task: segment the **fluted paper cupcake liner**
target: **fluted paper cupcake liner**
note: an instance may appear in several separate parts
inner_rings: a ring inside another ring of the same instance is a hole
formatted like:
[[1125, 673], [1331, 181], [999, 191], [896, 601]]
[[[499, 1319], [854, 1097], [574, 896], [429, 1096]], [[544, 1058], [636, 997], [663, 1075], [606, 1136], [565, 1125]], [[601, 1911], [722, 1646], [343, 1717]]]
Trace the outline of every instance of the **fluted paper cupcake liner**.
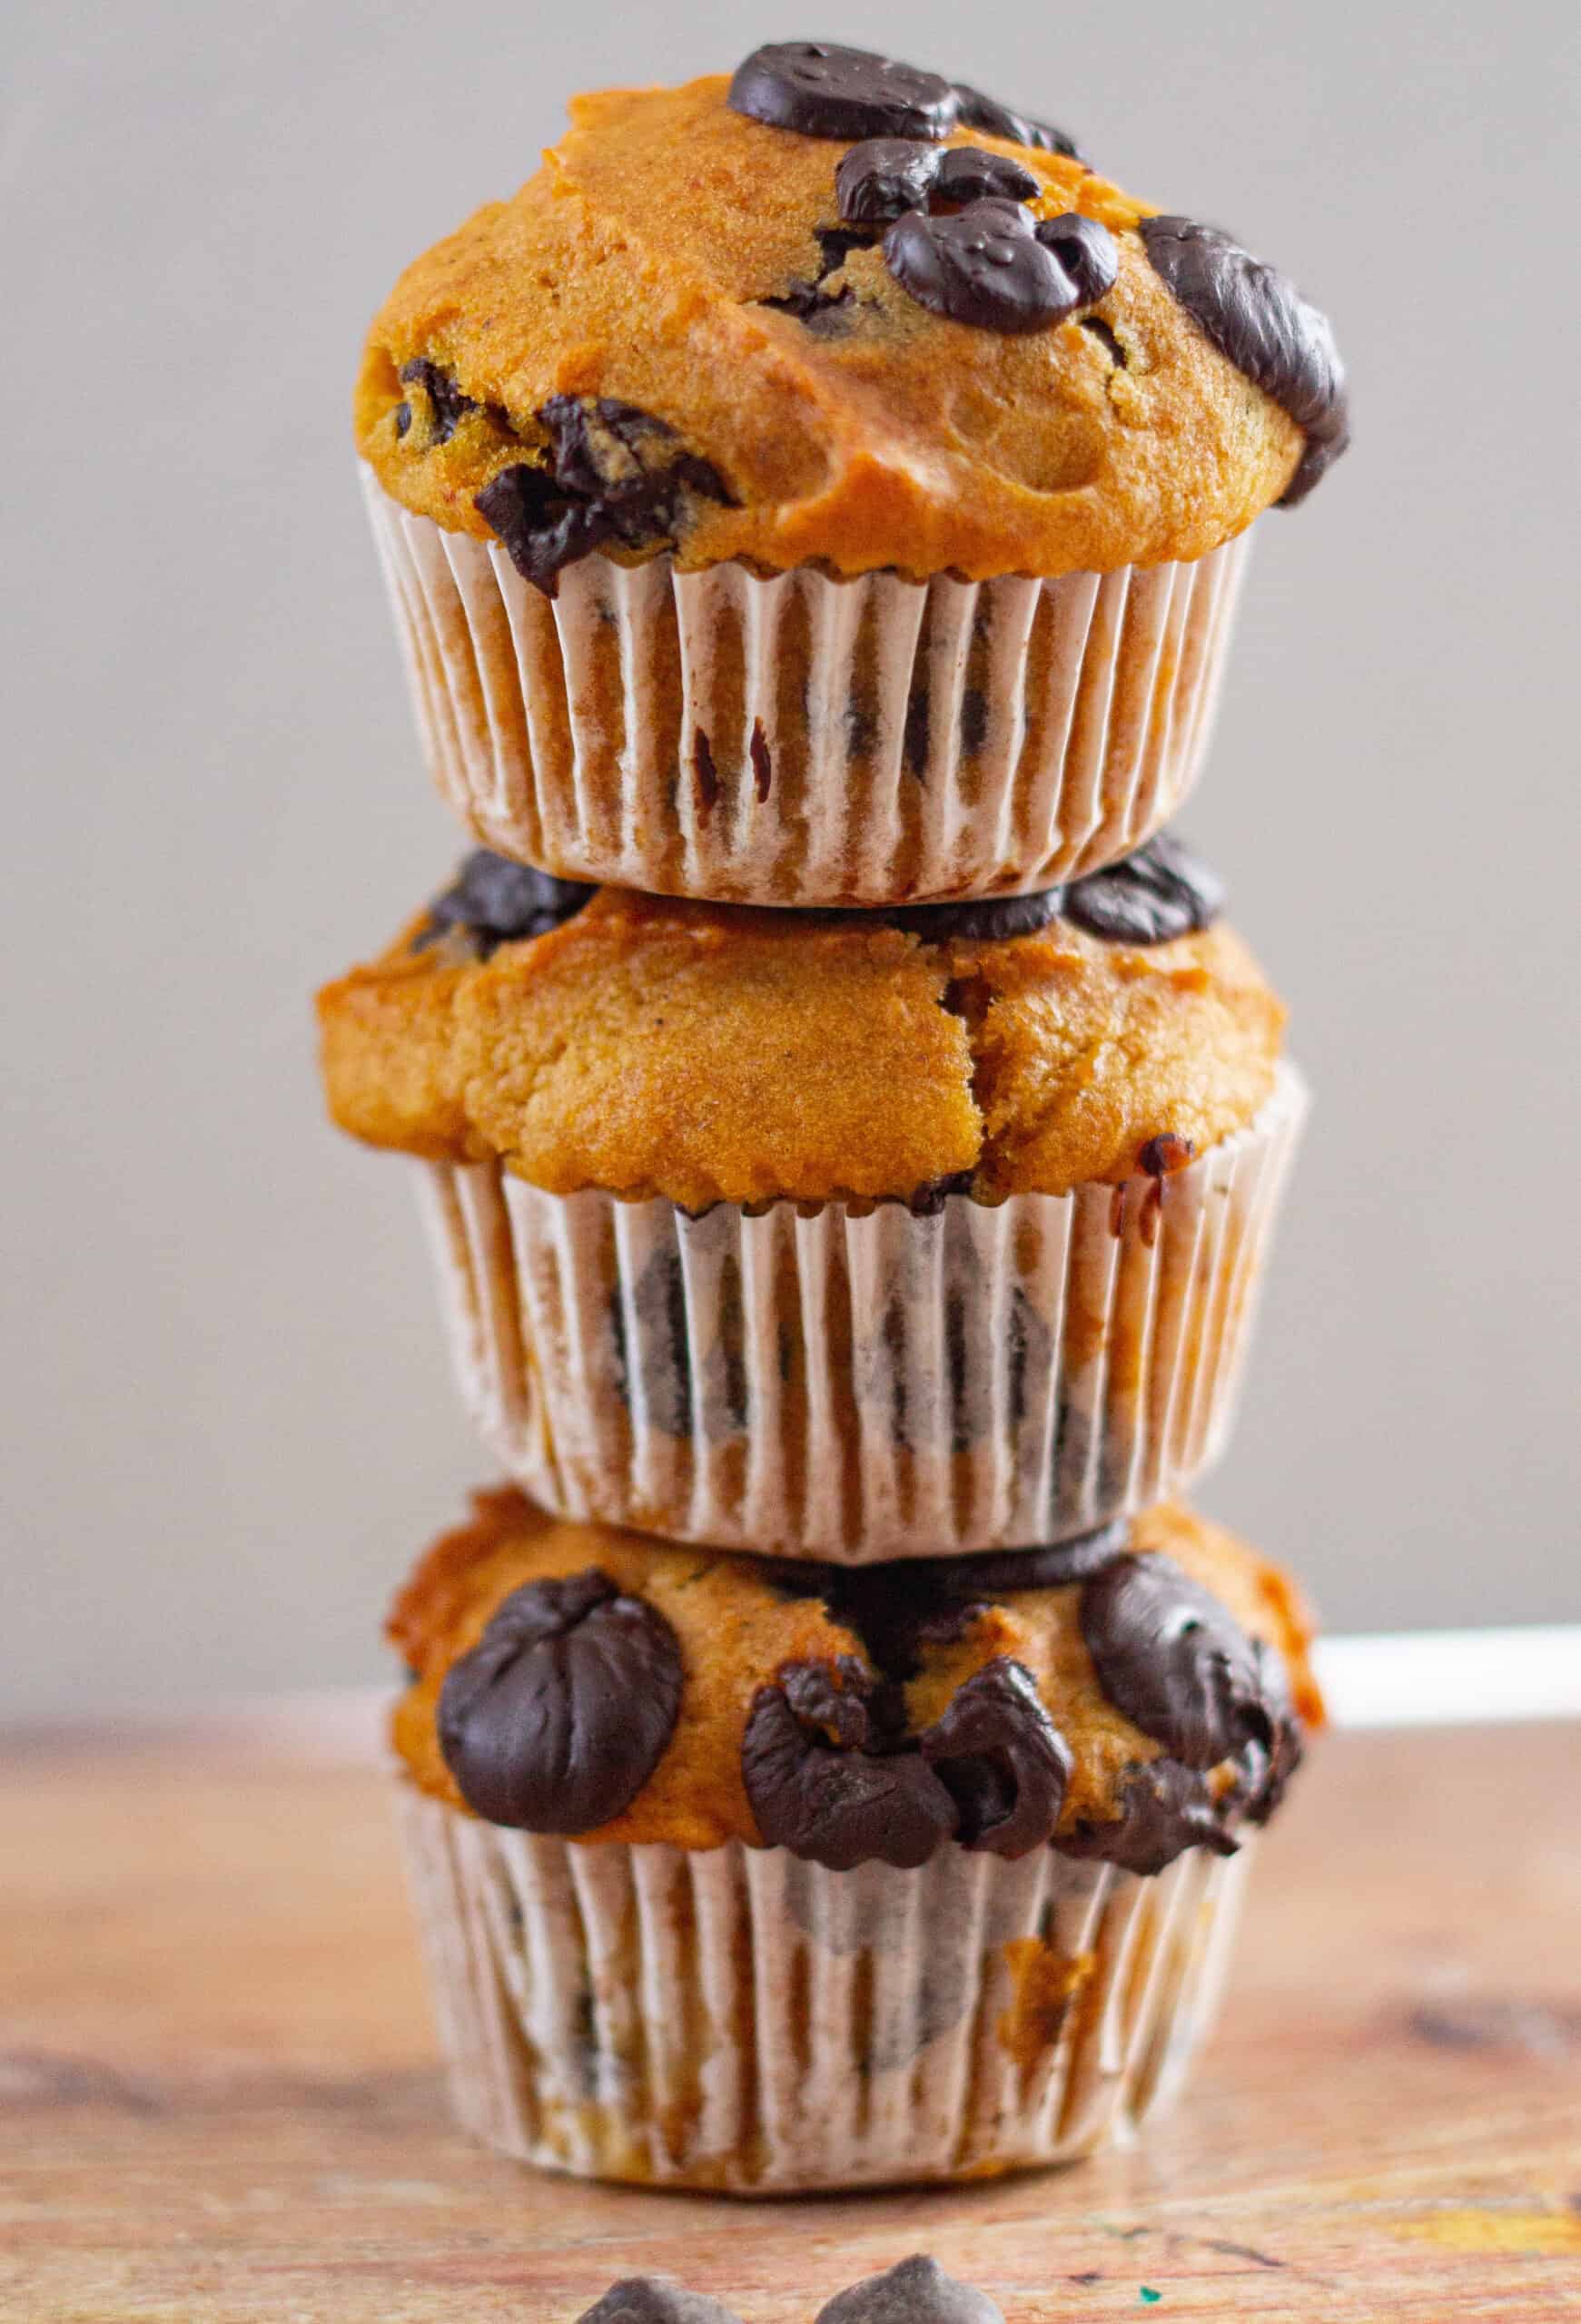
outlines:
[[1046, 1542], [1081, 1532], [1185, 1488], [1220, 1451], [1230, 1426], [1261, 1270], [1307, 1097], [1288, 1066], [1254, 1122], [1166, 1181], [1085, 1187], [1064, 1197], [1021, 1195], [991, 1207], [954, 1195], [930, 1218], [900, 1206], [775, 1206], [757, 1216], [724, 1204], [696, 1218], [661, 1200], [625, 1203], [601, 1193], [551, 1196], [489, 1166], [420, 1165], [458, 1375], [474, 1423], [500, 1463], [546, 1508], [729, 1548], [854, 1563]]
[[1014, 1864], [949, 1846], [918, 1872], [873, 1865], [832, 1874], [777, 1850], [578, 1844], [495, 1828], [401, 1783], [401, 1827], [455, 2110], [464, 2127], [520, 2160], [578, 2175], [762, 2194], [947, 2180], [1072, 2161], [1131, 2137], [1145, 2116], [1175, 2094], [1218, 2007], [1249, 1849], [1230, 1860], [1193, 1850], [1152, 1879], [1042, 1850]]
[[630, 567], [594, 555], [567, 567], [552, 601], [520, 578], [501, 546], [445, 529], [402, 508], [363, 470], [367, 497], [427, 754], [441, 792], [487, 845], [560, 875], [673, 894], [785, 906], [870, 905], [1043, 887], [1117, 861], [1173, 814], [1199, 773], [1228, 640], [1248, 537], [1195, 561], [1055, 577], [908, 582], [891, 573], [838, 581], [808, 566], [766, 577], [736, 564], [683, 575], [667, 556]]

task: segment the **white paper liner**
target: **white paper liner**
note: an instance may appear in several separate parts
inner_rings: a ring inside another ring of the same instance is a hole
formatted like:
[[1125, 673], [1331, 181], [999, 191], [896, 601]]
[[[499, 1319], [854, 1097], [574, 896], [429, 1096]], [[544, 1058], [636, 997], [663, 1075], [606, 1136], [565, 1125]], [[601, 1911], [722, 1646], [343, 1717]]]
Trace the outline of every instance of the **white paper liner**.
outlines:
[[[919, 1872], [872, 1865], [834, 1875], [776, 1850], [583, 1845], [499, 1829], [427, 1797], [401, 1781], [400, 1825], [456, 2113], [470, 2132], [523, 2161], [579, 2175], [764, 2194], [945, 2180], [1072, 2161], [1130, 2138], [1145, 2116], [1175, 2094], [1217, 2011], [1250, 1846], [1227, 1860], [1193, 1849], [1154, 1879], [1040, 1850], [1014, 1864], [948, 1846]], [[1006, 1945], [1029, 1938], [1086, 1973], [1062, 2020], [1056, 2009], [1029, 2039]]]
[[363, 469], [366, 494], [427, 754], [438, 785], [477, 835], [494, 849], [563, 875], [677, 894], [777, 905], [872, 904], [1033, 888], [1078, 876], [1125, 855], [1171, 816], [1197, 778], [1215, 705], [1248, 536], [1194, 561], [1047, 579], [908, 582], [888, 573], [839, 582], [807, 567], [764, 578], [736, 564], [684, 576], [666, 556], [629, 568], [593, 555], [566, 568], [553, 601], [519, 576], [504, 549], [406, 511]]
[[784, 1203], [756, 1217], [725, 1205], [695, 1218], [660, 1200], [626, 1204], [598, 1192], [552, 1196], [490, 1165], [419, 1165], [459, 1380], [484, 1443], [544, 1507], [729, 1548], [854, 1563], [1053, 1541], [1181, 1492], [1220, 1452], [1230, 1426], [1264, 1257], [1308, 1098], [1297, 1072], [1282, 1066], [1274, 1093], [1252, 1124], [1167, 1181], [1159, 1204], [1151, 1181], [1013, 1197], [993, 1208], [954, 1196], [932, 1219], [889, 1203], [863, 1214], [832, 1204], [807, 1216]]

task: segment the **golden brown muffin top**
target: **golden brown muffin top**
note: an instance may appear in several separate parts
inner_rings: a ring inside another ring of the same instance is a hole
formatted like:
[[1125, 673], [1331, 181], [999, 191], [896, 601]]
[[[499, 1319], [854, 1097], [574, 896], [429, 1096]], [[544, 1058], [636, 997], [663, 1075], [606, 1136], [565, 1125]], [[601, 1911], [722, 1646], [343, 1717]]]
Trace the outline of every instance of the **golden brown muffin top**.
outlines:
[[730, 1839], [780, 1846], [839, 1870], [870, 1858], [914, 1866], [949, 1840], [1014, 1857], [1046, 1844], [1153, 1872], [1190, 1845], [1230, 1851], [1234, 1824], [1270, 1813], [1321, 1709], [1306, 1659], [1310, 1624], [1288, 1579], [1224, 1531], [1174, 1504], [1055, 1548], [848, 1569], [744, 1558], [548, 1517], [509, 1489], [476, 1495], [472, 1521], [436, 1541], [396, 1600], [387, 1630], [412, 1674], [392, 1720], [396, 1751], [425, 1793], [499, 1823], [578, 1838], [710, 1848]]
[[[513, 1173], [557, 1195], [594, 1187], [632, 1199], [658, 1195], [695, 1212], [715, 1202], [914, 1199], [944, 1187], [991, 1198], [1170, 1171], [1249, 1123], [1272, 1091], [1285, 1012], [1240, 939], [1210, 917], [1208, 875], [1164, 838], [1119, 865], [1049, 895], [877, 912], [820, 913], [720, 906], [556, 881], [480, 852], [455, 887], [377, 960], [325, 988], [319, 997], [323, 1077], [333, 1119], [366, 1142], [437, 1159], [501, 1159]], [[466, 921], [468, 884], [481, 865], [492, 880], [560, 899], [515, 940]], [[1149, 944], [1092, 932], [1102, 925], [1188, 931]]]
[[[1079, 160], [959, 123], [934, 140], [938, 150], [979, 153], [1026, 190], [997, 214], [1019, 249], [1039, 223], [1074, 215], [1101, 228], [1099, 256], [1071, 310], [1037, 330], [988, 328], [925, 304], [878, 221], [845, 226], [835, 179], [853, 136], [802, 133], [732, 109], [726, 75], [670, 88], [613, 90], [572, 100], [570, 130], [512, 200], [490, 203], [406, 270], [371, 326], [354, 403], [358, 445], [388, 494], [449, 529], [504, 537], [524, 573], [552, 591], [557, 566], [597, 545], [622, 559], [669, 547], [688, 570], [738, 557], [772, 570], [815, 561], [831, 571], [1048, 575], [1201, 556], [1245, 527], [1270, 502], [1309, 485], [1306, 455], [1323, 435], [1331, 457], [1341, 377], [1324, 323], [1271, 269], [1125, 194]], [[921, 242], [925, 271], [965, 212], [935, 186], [900, 229]]]

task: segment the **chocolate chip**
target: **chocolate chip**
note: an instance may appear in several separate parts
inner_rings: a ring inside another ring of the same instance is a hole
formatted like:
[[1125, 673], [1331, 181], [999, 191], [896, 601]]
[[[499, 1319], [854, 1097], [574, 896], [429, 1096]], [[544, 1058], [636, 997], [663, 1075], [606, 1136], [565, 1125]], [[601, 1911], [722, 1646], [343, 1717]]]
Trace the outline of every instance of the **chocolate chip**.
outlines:
[[690, 495], [730, 504], [729, 493], [712, 465], [684, 450], [674, 429], [655, 416], [618, 399], [561, 396], [550, 398], [535, 415], [549, 437], [549, 465], [520, 463], [502, 470], [475, 496], [474, 506], [505, 547], [521, 576], [552, 596], [564, 566], [610, 542], [637, 551], [674, 546]]
[[1080, 298], [1052, 253], [1036, 240], [1030, 213], [1012, 201], [982, 199], [951, 217], [933, 218], [907, 212], [888, 228], [883, 248], [891, 274], [910, 295], [931, 311], [970, 326], [1017, 336], [1042, 329], [1074, 310]]
[[1059, 1838], [1059, 1853], [1082, 1859], [1106, 1861], [1142, 1876], [1154, 1876], [1190, 1847], [1204, 1847], [1220, 1856], [1234, 1855], [1237, 1844], [1226, 1827], [1224, 1807], [1213, 1798], [1203, 1774], [1166, 1757], [1133, 1766], [1124, 1776], [1118, 1793], [1118, 1815], [1111, 1819], [1084, 1822]]
[[1093, 315], [1081, 317], [1080, 327], [1094, 338], [1106, 350], [1116, 368], [1127, 369], [1129, 360], [1123, 346], [1111, 325], [1102, 318]]
[[814, 336], [832, 338], [844, 335], [854, 324], [856, 300], [848, 285], [834, 292], [825, 291], [819, 283], [793, 277], [786, 295], [766, 297], [753, 303], [795, 316]]
[[1173, 1132], [1162, 1132], [1147, 1140], [1142, 1147], [1138, 1158], [1140, 1171], [1157, 1179], [1161, 1179], [1189, 1167], [1195, 1156], [1194, 1141]]
[[916, 1868], [928, 1860], [956, 1828], [957, 1812], [947, 1787], [915, 1751], [884, 1754], [873, 1749], [875, 1722], [855, 1682], [837, 1689], [822, 1665], [788, 1665], [756, 1695], [742, 1745], [742, 1775], [762, 1840], [830, 1870], [844, 1871], [876, 1859], [899, 1868]]
[[661, 1759], [678, 1715], [682, 1685], [681, 1650], [667, 1621], [647, 1601], [622, 1593], [607, 1575], [594, 1567], [573, 1577], [525, 1583], [499, 1606], [478, 1644], [451, 1667], [441, 1691], [437, 1726], [442, 1755], [467, 1804], [491, 1823], [543, 1833], [575, 1835], [598, 1828], [627, 1808]]
[[766, 44], [749, 55], [733, 75], [727, 96], [728, 106], [750, 118], [806, 135], [854, 141], [883, 136], [943, 139], [954, 124], [959, 104], [955, 89], [940, 76], [869, 52], [833, 44], [805, 41]]
[[872, 228], [821, 225], [815, 229], [815, 237], [819, 246], [822, 278], [842, 268], [852, 251], [869, 248], [876, 239], [876, 230]]
[[1281, 506], [1295, 506], [1309, 493], [1349, 443], [1349, 398], [1344, 369], [1328, 318], [1303, 299], [1287, 276], [1252, 257], [1220, 231], [1181, 216], [1143, 218], [1138, 229], [1152, 267], [1226, 359], [1278, 403], [1308, 435], [1304, 454], [1281, 497]]
[[922, 1758], [937, 1771], [955, 1802], [959, 1816], [958, 1838], [969, 1851], [988, 1851], [1013, 1861], [1051, 1840], [1057, 1827], [1073, 1765], [1071, 1750], [1048, 1717], [1032, 1677], [1020, 1663], [998, 1656], [979, 1669], [958, 1690], [938, 1720], [917, 1738]]
[[933, 186], [934, 202], [964, 205], [987, 197], [1026, 202], [1039, 192], [1039, 180], [1014, 158], [968, 146], [950, 148], [940, 157]]
[[994, 942], [1037, 932], [1061, 914], [1066, 892], [1061, 886], [1030, 894], [981, 898], [956, 902], [903, 907], [882, 914], [886, 922], [934, 943], [955, 940], [976, 943]]
[[1163, 1553], [1124, 1553], [1083, 1582], [1080, 1605], [1081, 1628], [1103, 1693], [1121, 1712], [1186, 1767], [1204, 1771], [1236, 1755], [1249, 1743], [1270, 1746], [1289, 1701], [1277, 1658], [1244, 1630], [1225, 1605]]
[[1034, 149], [1078, 159], [1075, 143], [1064, 131], [1009, 108], [966, 84], [955, 83], [959, 124]]
[[740, 2319], [719, 2301], [657, 2278], [642, 2277], [618, 2281], [578, 2319], [578, 2324], [740, 2324]]
[[887, 224], [908, 212], [925, 210], [945, 157], [938, 145], [912, 140], [881, 138], [863, 141], [844, 156], [835, 172], [835, 194], [841, 220], [867, 225]]
[[1101, 222], [1071, 212], [1038, 222], [1034, 229], [1036, 239], [1053, 254], [1078, 293], [1080, 304], [1095, 304], [1112, 288], [1118, 274], [1118, 251], [1112, 234]]
[[[443, 444], [452, 437], [462, 417], [480, 408], [478, 401], [460, 391], [450, 373], [428, 359], [412, 359], [400, 369], [401, 382], [419, 386], [428, 398], [431, 419], [430, 443]], [[407, 429], [400, 425], [398, 412], [398, 433], [404, 435]], [[410, 406], [404, 406], [407, 411], [410, 426]]]
[[1072, 883], [1064, 896], [1063, 914], [1091, 934], [1105, 940], [1145, 946], [1169, 941], [1211, 925], [1224, 908], [1224, 891], [1216, 876], [1170, 833], [1160, 833], [1120, 862]]
[[881, 2274], [867, 2278], [835, 2296], [819, 2311], [815, 2324], [1005, 2324], [1002, 2309], [986, 2295], [945, 2273], [933, 2258], [918, 2253]]
[[430, 903], [428, 922], [413, 942], [413, 950], [423, 950], [453, 931], [466, 931], [478, 958], [487, 961], [500, 944], [539, 936], [564, 923], [584, 907], [595, 891], [590, 883], [564, 880], [479, 848], [467, 855], [452, 885]]

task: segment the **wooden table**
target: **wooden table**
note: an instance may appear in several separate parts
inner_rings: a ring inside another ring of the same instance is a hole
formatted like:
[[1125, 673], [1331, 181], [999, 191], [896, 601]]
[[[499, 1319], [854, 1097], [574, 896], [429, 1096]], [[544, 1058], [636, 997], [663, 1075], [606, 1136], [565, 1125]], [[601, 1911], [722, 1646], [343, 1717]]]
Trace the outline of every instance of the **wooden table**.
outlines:
[[751, 2324], [803, 2324], [832, 2290], [920, 2247], [996, 2296], [1012, 2322], [1119, 2317], [1349, 2319], [1581, 2317], [1581, 1727], [1556, 1725], [1329, 1738], [1273, 1831], [1258, 1870], [1230, 2015], [1182, 2108], [1133, 2154], [959, 2191], [758, 2205], [590, 2188], [538, 2177], [474, 2149], [448, 2127], [379, 1776], [258, 1750], [212, 1728], [133, 1748], [76, 1739], [13, 1748], [0, 1799], [0, 2317], [86, 2324], [155, 2319], [561, 2324], [622, 2273], [667, 2272], [730, 2300]]

